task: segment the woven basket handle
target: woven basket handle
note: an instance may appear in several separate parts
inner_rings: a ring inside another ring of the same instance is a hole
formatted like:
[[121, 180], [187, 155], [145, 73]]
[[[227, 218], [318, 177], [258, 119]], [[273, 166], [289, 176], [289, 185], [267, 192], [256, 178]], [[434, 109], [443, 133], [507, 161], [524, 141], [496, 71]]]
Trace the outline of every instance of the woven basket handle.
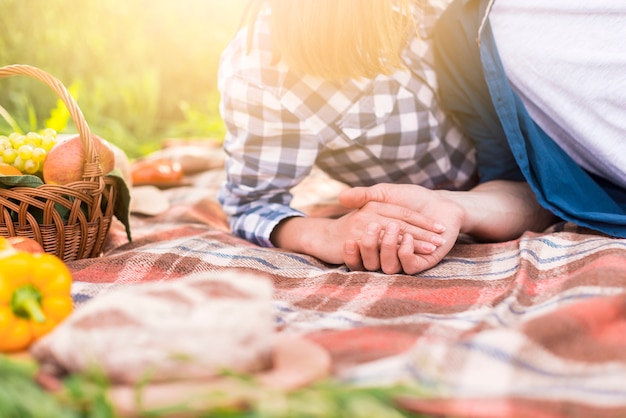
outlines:
[[28, 76], [38, 80], [49, 86], [59, 97], [65, 104], [76, 126], [84, 148], [86, 157], [87, 158], [83, 178], [92, 180], [103, 175], [99, 162], [99, 157], [96, 152], [90, 130], [82, 113], [76, 102], [67, 89], [59, 80], [50, 74], [38, 68], [27, 65], [16, 64], [0, 67], [0, 78], [18, 75]]

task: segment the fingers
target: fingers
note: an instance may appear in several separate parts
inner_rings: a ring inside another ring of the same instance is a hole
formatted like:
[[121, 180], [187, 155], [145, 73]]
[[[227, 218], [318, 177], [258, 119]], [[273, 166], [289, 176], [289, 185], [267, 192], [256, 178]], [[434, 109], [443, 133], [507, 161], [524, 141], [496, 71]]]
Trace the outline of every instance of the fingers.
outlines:
[[348, 240], [344, 242], [343, 249], [343, 254], [344, 262], [349, 269], [353, 271], [360, 271], [365, 270], [363, 265], [359, 247], [355, 240]]
[[[340, 204], [344, 206], [349, 208], [356, 209], [360, 208], [370, 201], [381, 201], [382, 196], [378, 196], [375, 190], [369, 187], [353, 187], [355, 188], [348, 189], [341, 192], [339, 196], [339, 200]], [[380, 197], [377, 200], [376, 197]]]
[[[386, 228], [381, 238], [379, 251], [380, 259], [380, 269], [385, 273], [390, 274], [403, 273], [412, 274], [418, 272], [422, 265], [420, 261], [421, 256], [433, 253], [438, 248], [433, 244], [416, 240], [409, 234], [402, 234], [398, 225], [394, 223], [390, 223]], [[369, 252], [373, 252], [370, 248]]]
[[362, 262], [365, 270], [372, 271], [376, 271], [380, 269], [379, 245], [382, 229], [380, 225], [376, 223], [370, 223], [367, 227], [365, 233], [361, 238], [359, 245]]
[[413, 274], [424, 268], [419, 255], [429, 255], [438, 248], [433, 244], [416, 240], [409, 234], [403, 234], [397, 223], [390, 222], [384, 230], [376, 223], [369, 223], [365, 233], [359, 241], [349, 240], [344, 243], [343, 252], [344, 263], [350, 270], [381, 271], [388, 274], [394, 274], [404, 272], [408, 274]]
[[415, 274], [423, 271], [432, 266], [427, 263], [422, 256], [415, 253], [414, 245], [414, 241], [410, 235], [404, 235], [402, 241], [398, 247], [397, 256], [402, 267], [402, 271], [406, 274]]
[[436, 245], [441, 245], [441, 234], [447, 229], [443, 224], [433, 217], [425, 215], [419, 211], [413, 210], [407, 207], [391, 204], [376, 202], [369, 202], [362, 208], [353, 212], [354, 219], [358, 219], [361, 224], [365, 225], [371, 222], [379, 223], [385, 230], [390, 222], [397, 222], [401, 229], [402, 234], [409, 233], [417, 240], [430, 242]]
[[[379, 271], [381, 266], [380, 262], [379, 249], [381, 234], [381, 226], [375, 223], [370, 223], [367, 227], [365, 232], [359, 241], [351, 240], [344, 242], [343, 251], [344, 262], [349, 269], [355, 271]], [[394, 241], [393, 245], [394, 247], [398, 244]]]
[[439, 235], [444, 233], [446, 228], [438, 219], [440, 213], [435, 208], [451, 205], [440, 194], [417, 185], [407, 184], [390, 184], [383, 183], [368, 187], [356, 187], [343, 191], [339, 196], [340, 203], [348, 208], [359, 209], [356, 211], [364, 217], [370, 217], [369, 221], [379, 222], [384, 229], [390, 221], [399, 221], [402, 234], [411, 234], [415, 240], [429, 242], [437, 246], [445, 245], [445, 240]]
[[425, 215], [420, 212], [412, 210], [406, 207], [395, 205], [372, 202], [367, 204], [375, 208], [368, 208], [375, 212], [379, 217], [399, 222], [401, 228], [403, 233], [410, 233], [415, 239], [432, 242], [432, 239], [437, 239], [441, 233], [445, 231], [445, 226], [437, 220]]
[[368, 187], [355, 187], [341, 192], [339, 196], [339, 202], [344, 206], [355, 209], [360, 208], [369, 202], [378, 202], [391, 204], [419, 209], [424, 204], [423, 199], [428, 196], [433, 192], [423, 187], [413, 184], [401, 184], [381, 183]]
[[400, 230], [397, 224], [392, 222], [388, 224], [382, 237], [380, 245], [380, 263], [382, 271], [388, 274], [394, 274], [402, 271], [402, 266], [398, 257], [398, 241], [404, 238], [400, 236]]

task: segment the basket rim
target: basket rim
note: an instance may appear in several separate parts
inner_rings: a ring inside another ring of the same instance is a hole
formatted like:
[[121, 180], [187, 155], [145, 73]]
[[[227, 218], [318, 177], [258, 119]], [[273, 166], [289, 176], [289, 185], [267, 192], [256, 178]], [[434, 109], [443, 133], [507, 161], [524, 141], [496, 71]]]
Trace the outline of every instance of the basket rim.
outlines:
[[76, 101], [62, 82], [57, 78], [51, 74], [35, 66], [24, 64], [12, 64], [0, 67], [0, 79], [15, 76], [26, 76], [37, 80], [48, 86], [63, 102], [67, 108], [76, 127], [85, 151], [86, 158], [83, 179], [90, 182], [102, 182], [102, 178], [104, 174], [99, 163], [99, 156], [96, 150], [91, 131], [83, 114]]

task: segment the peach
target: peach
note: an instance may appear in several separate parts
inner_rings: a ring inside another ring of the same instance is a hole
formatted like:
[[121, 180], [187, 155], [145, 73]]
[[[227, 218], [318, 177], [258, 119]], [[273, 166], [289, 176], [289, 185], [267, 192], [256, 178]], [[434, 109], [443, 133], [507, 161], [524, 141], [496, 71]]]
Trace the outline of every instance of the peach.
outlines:
[[6, 238], [14, 249], [20, 251], [33, 253], [35, 254], [44, 252], [43, 248], [39, 242], [33, 239], [27, 237], [19, 236], [14, 236]]
[[12, 245], [8, 238], [2, 237], [0, 237], [0, 259], [11, 255], [16, 253], [17, 251]]
[[[49, 151], [43, 163], [43, 169], [42, 171], [44, 183], [51, 184], [64, 185], [69, 183], [83, 180], [83, 174], [87, 156], [83, 145], [80, 136], [76, 135], [68, 138], [59, 140], [55, 146]], [[105, 140], [95, 135], [92, 135], [95, 149], [98, 155], [102, 174], [106, 174], [113, 170], [115, 165], [115, 155], [109, 143]]]

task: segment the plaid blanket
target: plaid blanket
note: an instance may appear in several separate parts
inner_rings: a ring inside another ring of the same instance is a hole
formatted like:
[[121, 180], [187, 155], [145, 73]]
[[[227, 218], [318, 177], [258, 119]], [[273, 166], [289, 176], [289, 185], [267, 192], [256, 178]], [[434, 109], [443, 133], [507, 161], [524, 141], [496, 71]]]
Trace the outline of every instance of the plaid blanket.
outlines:
[[[279, 332], [302, 335], [324, 346], [332, 356], [334, 377], [345, 381], [376, 386], [410, 381], [428, 390], [429, 397], [400, 399], [400, 404], [411, 410], [464, 417], [626, 417], [626, 240], [612, 239], [562, 222], [541, 234], [527, 233], [512, 242], [481, 244], [461, 240], [437, 267], [413, 276], [349, 271], [344, 266], [328, 265], [306, 255], [255, 246], [230, 234], [224, 216], [214, 196], [219, 174], [210, 180], [164, 191], [172, 206], [166, 211], [153, 217], [132, 215], [133, 242], [128, 243], [122, 224], [113, 224], [103, 257], [69, 262], [75, 278], [73, 295], [77, 308], [111, 289], [134, 283], [173, 280], [197, 272], [237, 270], [271, 278], [275, 288], [274, 305]], [[329, 188], [328, 179], [320, 177], [298, 193], [299, 202], [310, 211], [323, 211], [327, 202], [316, 205], [302, 197]]]

